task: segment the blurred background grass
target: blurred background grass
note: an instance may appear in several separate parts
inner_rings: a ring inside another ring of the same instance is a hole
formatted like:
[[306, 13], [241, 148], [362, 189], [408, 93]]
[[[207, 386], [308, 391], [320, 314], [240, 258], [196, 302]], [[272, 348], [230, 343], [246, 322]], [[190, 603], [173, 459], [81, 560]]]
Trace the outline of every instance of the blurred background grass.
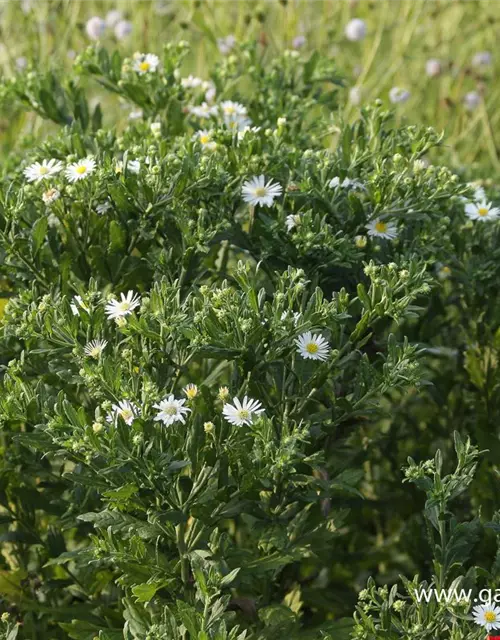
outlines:
[[[92, 42], [86, 30], [86, 22], [94, 16], [105, 18], [109, 11], [116, 10], [133, 26], [130, 35], [118, 41], [111, 27], [100, 38], [102, 42], [131, 53], [136, 50], [158, 52], [166, 41], [184, 39], [192, 44], [192, 53], [186, 71], [206, 78], [208, 64], [221, 55], [216, 40], [233, 34], [236, 40], [258, 39], [264, 47], [280, 49], [301, 45], [305, 50], [317, 48], [333, 56], [347, 81], [342, 97], [345, 118], [353, 119], [359, 107], [350, 100], [352, 87], [357, 87], [363, 103], [379, 97], [389, 105], [389, 90], [396, 85], [412, 93], [406, 103], [395, 105], [398, 117], [412, 123], [424, 123], [446, 132], [446, 161], [473, 176], [491, 179], [500, 166], [500, 88], [497, 82], [500, 60], [495, 45], [500, 34], [500, 3], [487, 0], [385, 0], [359, 1], [337, 0], [272, 0], [257, 3], [250, 0], [122, 0], [118, 2], [85, 0], [8, 0], [0, 5], [0, 69], [5, 77], [32, 62], [43, 69], [52, 66], [70, 66], [74, 56]], [[37, 135], [45, 131], [35, 119], [17, 121], [8, 114], [2, 114], [1, 129], [3, 151], [7, 153], [27, 130]], [[352, 42], [345, 35], [346, 24], [353, 18], [362, 18], [367, 26], [367, 35], [362, 41]], [[440, 73], [432, 78], [425, 72], [428, 59], [439, 59]], [[468, 92], [476, 92], [480, 99], [474, 108], [468, 109], [464, 101]], [[487, 52], [492, 57], [482, 56], [482, 64], [478, 64], [479, 54]]]

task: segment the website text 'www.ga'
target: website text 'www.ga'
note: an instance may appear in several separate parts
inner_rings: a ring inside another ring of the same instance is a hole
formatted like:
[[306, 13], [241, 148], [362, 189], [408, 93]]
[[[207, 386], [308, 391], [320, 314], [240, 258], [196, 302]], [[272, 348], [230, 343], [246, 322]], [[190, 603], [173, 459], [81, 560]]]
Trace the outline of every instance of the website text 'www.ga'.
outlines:
[[500, 604], [500, 589], [483, 589], [478, 592], [474, 590], [458, 589], [419, 589], [415, 591], [415, 597], [418, 603], [429, 603], [434, 600], [438, 602], [449, 603], [466, 601], [477, 603], [495, 603]]

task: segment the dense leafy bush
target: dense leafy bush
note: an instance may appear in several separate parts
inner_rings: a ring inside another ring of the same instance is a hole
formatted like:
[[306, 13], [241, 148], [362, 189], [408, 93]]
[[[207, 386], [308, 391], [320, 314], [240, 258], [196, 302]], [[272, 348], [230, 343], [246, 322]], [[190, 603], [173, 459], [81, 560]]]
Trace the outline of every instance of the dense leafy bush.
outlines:
[[[411, 463], [406, 474], [429, 493], [423, 517], [412, 489], [400, 485], [406, 456], [424, 459], [439, 446], [448, 459], [453, 429], [470, 435], [486, 450], [477, 474], [488, 477], [497, 449], [498, 224], [485, 196], [444, 168], [428, 165], [427, 156], [442, 140], [432, 130], [397, 126], [379, 104], [363, 110], [354, 126], [343, 124], [335, 112], [339, 77], [327, 59], [289, 53], [269, 61], [256, 46], [244, 46], [215, 67], [208, 80], [181, 77], [186, 45], [166, 46], [162, 59], [140, 53], [128, 60], [94, 47], [78, 58], [70, 80], [32, 72], [3, 86], [5, 104], [21, 103], [61, 128], [23, 158], [15, 155], [6, 163], [0, 214], [1, 270], [10, 299], [1, 330], [5, 368], [0, 402], [4, 444], [0, 492], [6, 552], [0, 590], [27, 637], [224, 639], [349, 637], [357, 593], [372, 575], [352, 631], [358, 638], [457, 637], [461, 623], [446, 610], [437, 623], [427, 627], [417, 606], [405, 619], [388, 613], [387, 593], [374, 585], [418, 572], [442, 588], [461, 576], [443, 550], [463, 550], [462, 561], [489, 567], [496, 549], [492, 528], [498, 500], [492, 489], [481, 525], [473, 487], [454, 521], [447, 504], [470, 485], [478, 456], [474, 446], [457, 436], [458, 471], [444, 479], [439, 452], [434, 467]], [[113, 99], [132, 102], [134, 118], [124, 130], [113, 121]], [[422, 518], [442, 536], [430, 545], [422, 532]], [[106, 108], [88, 102], [96, 90]]]

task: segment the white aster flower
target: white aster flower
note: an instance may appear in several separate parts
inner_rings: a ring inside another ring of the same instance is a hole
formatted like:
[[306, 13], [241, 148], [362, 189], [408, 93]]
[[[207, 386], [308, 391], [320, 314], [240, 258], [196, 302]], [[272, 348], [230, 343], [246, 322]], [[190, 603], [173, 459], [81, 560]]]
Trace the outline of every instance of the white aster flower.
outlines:
[[213, 132], [206, 130], [200, 130], [195, 133], [193, 137], [196, 140], [201, 144], [201, 146], [209, 150], [213, 150], [217, 147], [217, 143], [212, 140], [212, 136]]
[[117, 404], [113, 404], [111, 412], [107, 415], [106, 420], [109, 422], [114, 422], [120, 416], [129, 427], [133, 423], [134, 419], [140, 416], [140, 411], [136, 405], [126, 400], [122, 400]]
[[218, 110], [216, 106], [210, 105], [204, 102], [200, 105], [192, 106], [188, 108], [189, 113], [194, 116], [201, 119], [207, 119], [218, 114]]
[[44, 203], [48, 206], [49, 206], [57, 200], [60, 196], [60, 191], [54, 188], [51, 188], [47, 190], [42, 194], [42, 199]]
[[265, 175], [261, 175], [243, 183], [242, 192], [243, 200], [253, 206], [258, 204], [262, 206], [272, 206], [275, 198], [279, 197], [282, 193], [282, 189], [281, 185], [274, 183], [270, 180], [266, 183]]
[[465, 108], [469, 111], [473, 111], [480, 105], [481, 101], [481, 97], [479, 93], [475, 91], [473, 91], [466, 93], [463, 99]]
[[131, 314], [140, 304], [140, 296], [131, 290], [129, 290], [126, 296], [122, 293], [120, 300], [114, 299], [107, 304], [105, 308], [105, 312], [109, 319], [119, 319]]
[[492, 603], [487, 603], [474, 606], [472, 612], [473, 618], [475, 623], [485, 628], [488, 632], [492, 630], [500, 628], [500, 607], [499, 607]]
[[365, 185], [361, 182], [357, 180], [352, 180], [348, 178], [344, 178], [342, 182], [338, 176], [332, 179], [329, 183], [329, 187], [334, 188], [339, 188], [357, 190], [366, 190]]
[[116, 38], [120, 41], [125, 39], [131, 34], [133, 30], [133, 26], [131, 22], [127, 20], [120, 20], [114, 27], [114, 33]]
[[249, 127], [251, 126], [245, 126], [244, 128], [239, 130], [238, 133], [238, 141], [240, 141], [249, 133], [257, 133], [261, 131], [261, 127], [255, 126]]
[[391, 222], [386, 222], [380, 219], [376, 219], [369, 222], [366, 228], [369, 235], [373, 237], [378, 237], [390, 240], [392, 240], [396, 238], [398, 234], [396, 225]]
[[391, 103], [396, 104], [401, 103], [405, 103], [409, 99], [411, 94], [408, 90], [398, 87], [392, 87], [389, 92], [389, 99]]
[[345, 28], [345, 34], [348, 40], [353, 41], [359, 41], [363, 40], [366, 36], [367, 32], [367, 27], [365, 21], [356, 18], [349, 21]]
[[323, 361], [327, 360], [330, 349], [328, 342], [323, 337], [321, 334], [313, 334], [310, 330], [300, 335], [295, 341], [298, 353], [305, 359], [319, 360]]
[[88, 312], [89, 310], [88, 306], [84, 303], [82, 297], [79, 295], [75, 295], [72, 302], [70, 303], [70, 307], [73, 314], [74, 315], [79, 315], [79, 307]]
[[252, 124], [250, 119], [247, 114], [247, 108], [243, 105], [239, 103], [231, 101], [224, 101], [218, 106], [225, 125], [229, 128], [237, 131], [241, 131]]
[[242, 403], [237, 397], [233, 398], [233, 404], [226, 403], [223, 408], [223, 414], [226, 420], [232, 424], [237, 426], [250, 425], [253, 423], [254, 416], [258, 416], [265, 411], [264, 409], [259, 401], [249, 398], [245, 396]]
[[37, 182], [47, 178], [58, 173], [62, 170], [63, 166], [61, 162], [54, 159], [44, 160], [40, 163], [36, 162], [25, 168], [23, 172], [29, 183], [30, 182]]
[[105, 202], [101, 203], [96, 206], [96, 212], [100, 215], [102, 215], [108, 212], [112, 207], [111, 203], [107, 199]]
[[99, 40], [104, 34], [106, 30], [106, 22], [101, 18], [97, 16], [94, 16], [87, 21], [85, 29], [88, 36], [93, 40]]
[[219, 50], [223, 55], [227, 55], [234, 47], [236, 43], [236, 39], [234, 35], [229, 35], [225, 37], [217, 39], [217, 45]]
[[124, 167], [129, 172], [137, 175], [140, 171], [141, 163], [137, 160], [127, 160], [126, 167], [124, 165], [123, 161], [117, 160], [115, 163], [115, 173], [123, 173]]
[[298, 214], [291, 214], [286, 217], [285, 224], [286, 227], [288, 232], [289, 232], [295, 228], [299, 223], [300, 225], [301, 216]]
[[470, 202], [465, 205], [465, 211], [468, 218], [472, 220], [478, 220], [483, 221], [495, 219], [500, 215], [500, 209], [492, 206], [491, 202], [489, 203], [485, 200], [479, 202]]
[[99, 358], [106, 347], [109, 341], [97, 339], [89, 342], [85, 345], [84, 351], [85, 355], [91, 357], [95, 359]]
[[139, 75], [143, 75], [148, 73], [152, 73], [156, 72], [159, 66], [159, 58], [155, 54], [151, 54], [135, 53], [133, 57], [134, 61], [133, 68]]
[[191, 411], [189, 408], [183, 406], [187, 400], [183, 399], [175, 399], [174, 395], [171, 394], [153, 406], [154, 408], [159, 409], [159, 413], [154, 418], [155, 421], [162, 421], [167, 426], [168, 426], [178, 421], [185, 423], [185, 414]]
[[96, 168], [96, 163], [92, 156], [86, 158], [78, 161], [78, 162], [70, 164], [65, 171], [66, 178], [73, 183], [84, 179], [90, 174], [94, 172]]
[[440, 75], [442, 70], [442, 66], [440, 60], [433, 58], [426, 61], [425, 69], [427, 77], [436, 77]]
[[203, 85], [203, 81], [201, 78], [193, 76], [194, 75], [189, 75], [188, 77], [184, 78], [181, 79], [181, 83], [182, 87], [186, 89], [197, 88], [201, 87]]

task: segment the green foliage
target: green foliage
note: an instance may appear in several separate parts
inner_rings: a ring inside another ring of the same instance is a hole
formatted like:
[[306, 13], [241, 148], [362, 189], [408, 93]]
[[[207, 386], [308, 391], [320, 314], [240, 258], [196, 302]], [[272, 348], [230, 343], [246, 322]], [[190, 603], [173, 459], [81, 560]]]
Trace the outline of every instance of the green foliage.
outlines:
[[[167, 44], [160, 58], [128, 57], [95, 45], [80, 55], [68, 76], [31, 71], [3, 85], [4, 103], [36, 111], [55, 128], [38, 146], [6, 163], [0, 201], [0, 268], [7, 305], [1, 328], [3, 363], [0, 400], [3, 456], [0, 465], [1, 539], [5, 545], [0, 576], [0, 593], [21, 625], [7, 629], [23, 638], [230, 640], [348, 638], [352, 630], [351, 616], [360, 586], [372, 575], [352, 632], [361, 639], [457, 637], [473, 624], [434, 603], [419, 608], [412, 597], [418, 585], [494, 584], [497, 572], [493, 537], [499, 504], [494, 489], [486, 497], [488, 527], [484, 526], [473, 475], [489, 479], [498, 449], [498, 221], [469, 219], [464, 208], [479, 197], [449, 169], [428, 164], [429, 153], [437, 153], [443, 138], [427, 127], [397, 126], [380, 104], [364, 108], [355, 123], [344, 123], [336, 108], [340, 79], [331, 61], [317, 54], [285, 53], [270, 60], [256, 44], [243, 44], [213, 68], [206, 82], [181, 77], [188, 46]], [[401, 487], [401, 467], [405, 458], [426, 459], [438, 449], [433, 462], [409, 462], [405, 476], [428, 495], [422, 518], [410, 486]], [[411, 604], [395, 607], [397, 573], [428, 577], [403, 582]], [[112, 107], [122, 102], [142, 112], [124, 127]], [[447, 476], [442, 469], [454, 429], [458, 467]], [[471, 434], [485, 451], [479, 463], [478, 451], [460, 434]], [[254, 177], [266, 182], [248, 199]], [[259, 201], [270, 182], [275, 187], [267, 201]]]

